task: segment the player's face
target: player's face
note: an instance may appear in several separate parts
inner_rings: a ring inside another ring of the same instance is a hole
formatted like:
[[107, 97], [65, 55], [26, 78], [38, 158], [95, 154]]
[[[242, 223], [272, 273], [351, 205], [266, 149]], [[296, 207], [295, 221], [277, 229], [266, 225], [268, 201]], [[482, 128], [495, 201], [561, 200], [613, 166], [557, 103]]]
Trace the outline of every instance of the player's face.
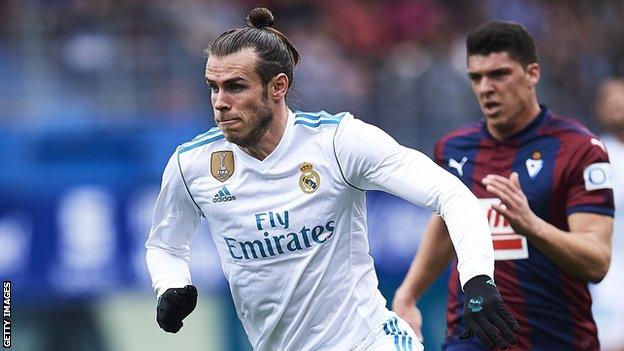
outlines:
[[539, 79], [539, 65], [534, 63], [524, 67], [518, 62], [510, 58], [507, 52], [500, 52], [487, 55], [473, 55], [468, 57], [468, 74], [472, 88], [478, 100], [479, 104], [489, 126], [502, 130], [513, 129], [521, 118], [526, 118], [527, 111], [531, 111], [532, 105], [536, 102], [535, 87]]
[[206, 65], [205, 78], [211, 90], [211, 99], [215, 121], [227, 140], [240, 146], [245, 147], [256, 145], [264, 134], [273, 117], [272, 103], [268, 99], [266, 91], [259, 75], [255, 70], [258, 58], [256, 52], [250, 48], [246, 48], [235, 53], [220, 57], [210, 55]]

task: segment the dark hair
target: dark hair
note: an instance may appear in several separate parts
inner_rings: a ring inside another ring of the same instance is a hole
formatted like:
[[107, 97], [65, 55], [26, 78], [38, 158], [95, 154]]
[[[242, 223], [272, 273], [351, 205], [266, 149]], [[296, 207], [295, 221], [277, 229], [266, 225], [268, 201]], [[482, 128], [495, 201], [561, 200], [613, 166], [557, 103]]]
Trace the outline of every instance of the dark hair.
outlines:
[[467, 56], [478, 55], [482, 55], [486, 56], [493, 53], [507, 52], [510, 57], [524, 66], [538, 62], [538, 52], [533, 38], [521, 24], [513, 22], [499, 21], [491, 21], [480, 26], [469, 34], [466, 40]]
[[246, 18], [247, 27], [229, 30], [221, 34], [205, 51], [206, 57], [211, 55], [224, 56], [235, 53], [245, 48], [253, 48], [259, 57], [256, 69], [264, 85], [277, 75], [283, 72], [289, 78], [289, 88], [293, 82], [293, 70], [299, 61], [299, 53], [285, 36], [279, 31], [272, 27], [275, 21], [272, 13], [266, 8], [257, 7], [250, 11]]

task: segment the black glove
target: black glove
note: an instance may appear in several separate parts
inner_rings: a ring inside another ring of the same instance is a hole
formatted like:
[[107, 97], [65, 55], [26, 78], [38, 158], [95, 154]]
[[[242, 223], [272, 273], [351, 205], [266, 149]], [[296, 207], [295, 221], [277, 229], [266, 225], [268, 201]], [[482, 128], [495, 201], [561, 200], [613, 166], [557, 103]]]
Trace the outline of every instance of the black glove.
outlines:
[[519, 333], [519, 326], [516, 320], [507, 309], [502, 300], [501, 296], [492, 279], [485, 275], [480, 275], [470, 279], [464, 286], [465, 297], [464, 310], [464, 317], [466, 328], [460, 335], [461, 340], [469, 338], [474, 333], [485, 346], [491, 349], [495, 346], [505, 350], [508, 346], [516, 343], [516, 339], [515, 334]]
[[182, 320], [188, 316], [193, 311], [196, 306], [197, 300], [197, 290], [195, 286], [191, 285], [187, 285], [183, 288], [169, 288], [159, 297], [157, 307], [157, 315], [156, 319], [158, 324], [164, 331], [174, 333], [178, 332], [183, 325]]

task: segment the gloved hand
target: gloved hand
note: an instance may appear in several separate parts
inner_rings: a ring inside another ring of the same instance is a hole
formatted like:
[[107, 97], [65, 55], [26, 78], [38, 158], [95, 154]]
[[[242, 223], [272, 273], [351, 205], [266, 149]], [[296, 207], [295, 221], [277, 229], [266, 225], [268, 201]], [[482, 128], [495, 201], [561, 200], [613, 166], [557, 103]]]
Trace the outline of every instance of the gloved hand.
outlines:
[[492, 279], [485, 275], [480, 275], [470, 279], [464, 286], [465, 297], [464, 310], [464, 320], [466, 324], [466, 329], [460, 334], [460, 339], [466, 339], [474, 333], [483, 344], [490, 349], [496, 347], [506, 350], [507, 346], [515, 344], [517, 340], [515, 336], [519, 331], [519, 326], [516, 320], [507, 309], [502, 300], [501, 296]]
[[182, 320], [188, 316], [193, 311], [196, 306], [197, 300], [197, 290], [195, 286], [191, 285], [187, 285], [183, 288], [169, 288], [159, 297], [157, 307], [157, 315], [156, 319], [158, 324], [164, 331], [174, 333], [178, 332], [183, 325]]

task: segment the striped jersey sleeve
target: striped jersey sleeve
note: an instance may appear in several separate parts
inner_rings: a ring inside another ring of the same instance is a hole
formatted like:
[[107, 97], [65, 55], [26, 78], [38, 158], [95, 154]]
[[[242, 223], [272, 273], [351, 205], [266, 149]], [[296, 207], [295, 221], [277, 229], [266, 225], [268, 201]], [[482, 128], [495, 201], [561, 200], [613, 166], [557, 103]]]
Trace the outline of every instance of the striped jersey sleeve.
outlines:
[[613, 193], [613, 171], [607, 154], [607, 150], [600, 140], [594, 137], [590, 138], [588, 137], [583, 140], [572, 157], [570, 161], [568, 184], [568, 192], [566, 200], [566, 211], [568, 215], [578, 212], [587, 212], [614, 216]]

